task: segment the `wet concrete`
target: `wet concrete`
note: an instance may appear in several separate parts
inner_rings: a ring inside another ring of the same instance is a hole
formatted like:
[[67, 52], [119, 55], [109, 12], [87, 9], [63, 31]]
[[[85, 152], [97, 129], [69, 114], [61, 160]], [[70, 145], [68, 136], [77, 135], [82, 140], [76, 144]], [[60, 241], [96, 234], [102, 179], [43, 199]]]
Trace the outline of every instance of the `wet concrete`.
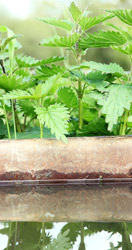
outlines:
[[94, 137], [72, 138], [68, 138], [68, 144], [52, 139], [9, 140], [0, 140], [0, 181], [27, 180], [50, 180], [83, 179], [87, 180], [96, 179], [104, 182], [109, 179], [114, 180], [115, 178], [120, 179], [125, 179], [132, 180], [132, 136], [126, 136], [124, 137]]
[[0, 220], [3, 221], [70, 221], [91, 221], [95, 222], [99, 221], [104, 222], [132, 221], [132, 186], [127, 184], [127, 185], [72, 185], [34, 185], [16, 186], [12, 187], [8, 186], [0, 187]]

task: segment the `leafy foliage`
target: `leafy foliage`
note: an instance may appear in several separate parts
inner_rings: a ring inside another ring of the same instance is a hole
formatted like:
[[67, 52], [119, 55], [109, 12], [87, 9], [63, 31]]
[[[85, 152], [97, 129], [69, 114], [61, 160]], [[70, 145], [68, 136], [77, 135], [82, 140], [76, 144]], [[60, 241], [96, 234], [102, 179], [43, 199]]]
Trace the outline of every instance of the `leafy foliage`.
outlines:
[[51, 105], [47, 108], [38, 107], [37, 106], [35, 110], [38, 117], [38, 118], [42, 124], [45, 124], [45, 126], [51, 129], [51, 133], [55, 135], [58, 140], [61, 139], [65, 142], [67, 142], [65, 135], [66, 133], [67, 135], [67, 129], [69, 117], [69, 114], [67, 108], [66, 109], [63, 105], [59, 104], [55, 103], [57, 104]]
[[33, 80], [31, 78], [19, 76], [15, 75], [15, 74], [11, 76], [12, 75], [6, 75], [4, 74], [0, 76], [0, 88], [5, 90], [8, 91], [19, 89], [19, 90], [22, 89], [26, 89], [33, 86], [34, 84]]
[[54, 62], [58, 62], [64, 60], [64, 57], [58, 56], [51, 57], [46, 59], [40, 60], [38, 60], [30, 56], [18, 56], [16, 57], [15, 58], [17, 63], [19, 67], [19, 68], [26, 67], [36, 67], [42, 65], [49, 64]]
[[3, 100], [10, 99], [15, 99], [19, 100], [26, 99], [37, 99], [44, 98], [49, 92], [53, 85], [56, 81], [57, 80], [57, 76], [52, 76], [54, 77], [48, 78], [44, 84], [39, 84], [34, 88], [28, 89], [27, 91], [19, 89], [15, 90], [12, 91], [3, 95], [4, 96], [0, 98], [1, 99], [5, 99]]
[[101, 15], [93, 17], [85, 17], [81, 18], [81, 21], [80, 19], [79, 23], [83, 31], [85, 31], [92, 27], [105, 21], [113, 17], [115, 15], [109, 15], [103, 14], [105, 15]]
[[37, 19], [45, 23], [50, 24], [54, 26], [56, 26], [60, 28], [64, 29], [68, 31], [71, 31], [73, 29], [74, 25], [74, 23], [73, 23], [68, 20], [64, 20], [52, 18], [39, 18]]
[[72, 17], [75, 22], [79, 21], [82, 15], [81, 11], [80, 10], [74, 2], [72, 2], [69, 7], [69, 12], [71, 13]]
[[59, 74], [59, 73], [62, 74], [66, 71], [65, 67], [64, 67], [57, 65], [57, 66], [53, 64], [52, 63], [51, 67], [46, 66], [42, 66], [38, 68], [37, 69], [35, 77], [36, 78], [40, 80], [42, 80], [46, 79], [51, 76]]
[[40, 45], [52, 47], [69, 47], [69, 48], [74, 46], [77, 41], [79, 40], [80, 34], [75, 33], [70, 36], [65, 37], [55, 36], [48, 39], [44, 39], [40, 44]]
[[64, 250], [69, 250], [71, 246], [71, 244], [69, 242], [69, 238], [67, 236], [69, 232], [68, 230], [63, 233], [59, 233], [59, 236], [58, 234], [57, 239], [54, 239], [53, 242], [46, 247], [43, 248], [43, 250], [53, 250], [57, 249], [55, 250], [59, 249]]
[[[40, 138], [40, 131], [39, 127], [34, 127], [32, 128], [28, 128], [28, 130], [26, 131], [21, 133], [17, 133], [17, 139], [30, 139], [34, 138], [35, 139]], [[44, 126], [43, 131], [43, 138], [55, 138], [54, 134], [51, 134], [51, 132], [49, 128], [45, 128]], [[14, 134], [12, 132], [11, 136], [12, 140], [14, 138]]]
[[98, 100], [98, 104], [102, 106], [101, 112], [106, 115], [106, 121], [108, 124], [108, 130], [112, 130], [114, 124], [117, 124], [119, 116], [120, 117], [121, 117], [124, 111], [124, 109], [130, 110], [130, 105], [132, 101], [132, 90], [131, 86], [123, 85], [110, 85], [112, 86], [108, 87], [108, 91], [104, 96], [104, 97]]
[[116, 76], [121, 76], [126, 74], [122, 67], [119, 65], [115, 63], [105, 64], [97, 63], [93, 61], [88, 61], [90, 62], [85, 62], [80, 64], [79, 67], [80, 68], [89, 68], [93, 70], [101, 71], [102, 73], [113, 74], [118, 75]]
[[58, 92], [58, 96], [61, 102], [67, 106], [69, 108], [77, 108], [78, 106], [78, 102], [77, 97], [75, 93], [71, 87], [63, 87], [61, 88], [60, 88]]
[[113, 14], [118, 17], [121, 21], [131, 26], [132, 26], [132, 10], [130, 9], [119, 9], [115, 10], [106, 10], [109, 12]]
[[94, 32], [93, 34], [89, 33], [80, 39], [79, 43], [78, 44], [79, 48], [81, 49], [94, 48], [92, 47], [98, 48], [114, 46], [117, 46], [122, 45], [126, 43], [126, 40], [123, 35], [118, 32], [112, 31], [104, 31], [106, 32], [101, 31], [99, 32]]

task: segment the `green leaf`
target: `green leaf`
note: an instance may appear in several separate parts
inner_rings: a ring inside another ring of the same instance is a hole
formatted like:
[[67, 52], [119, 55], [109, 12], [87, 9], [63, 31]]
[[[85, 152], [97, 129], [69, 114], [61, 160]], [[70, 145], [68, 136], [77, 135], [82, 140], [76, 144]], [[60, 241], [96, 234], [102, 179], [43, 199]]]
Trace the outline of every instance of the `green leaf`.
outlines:
[[[40, 138], [40, 129], [39, 127], [36, 127], [28, 129], [28, 131], [20, 133], [17, 133], [17, 139], [27, 139]], [[51, 135], [51, 133], [50, 129], [44, 127], [43, 130], [43, 138], [55, 138], [55, 136], [53, 135]], [[11, 138], [13, 138], [13, 134], [12, 133]]]
[[70, 36], [64, 37], [57, 36], [54, 36], [48, 39], [45, 39], [39, 44], [43, 46], [56, 47], [73, 47], [78, 40], [80, 36], [80, 34], [75, 33]]
[[124, 29], [121, 27], [119, 27], [113, 24], [108, 22], [109, 23], [106, 23], [104, 24], [115, 29], [121, 33], [128, 42], [132, 42], [132, 37], [129, 31], [122, 30]]
[[64, 67], [57, 65], [52, 64], [51, 67], [45, 66], [41, 66], [41, 67], [37, 69], [35, 77], [36, 78], [40, 80], [42, 80], [46, 79], [51, 76], [56, 75], [60, 73], [61, 74], [63, 74], [66, 70]]
[[23, 112], [25, 116], [29, 116], [30, 117], [31, 115], [33, 118], [36, 114], [34, 110], [34, 103], [30, 101], [29, 103], [29, 100], [19, 100], [17, 103], [17, 107], [19, 107], [20, 111], [22, 111]]
[[80, 135], [91, 136], [101, 136], [108, 135], [109, 133], [109, 131], [107, 129], [107, 124], [106, 124], [104, 119], [100, 117], [96, 118], [90, 121], [88, 125], [84, 125], [82, 130], [80, 131]]
[[130, 105], [132, 101], [132, 90], [131, 86], [125, 85], [110, 85], [112, 86], [108, 87], [108, 91], [105, 95], [104, 98], [99, 99], [97, 103], [102, 106], [101, 112], [106, 115], [106, 123], [108, 123], [108, 130], [112, 130], [114, 124], [115, 125], [116, 125], [118, 121], [118, 118], [121, 117], [124, 111], [124, 109], [130, 110]]
[[8, 91], [14, 90], [17, 89], [25, 89], [33, 86], [34, 84], [31, 78], [27, 77], [18, 76], [14, 74], [15, 75], [10, 76], [12, 75], [6, 75], [4, 74], [0, 76], [0, 88], [5, 90]]
[[111, 13], [115, 15], [117, 17], [123, 22], [131, 26], [132, 26], [132, 10], [130, 9], [118, 9], [116, 10], [106, 10], [106, 11]]
[[102, 74], [102, 72], [96, 71], [92, 71], [87, 74], [87, 75], [83, 73], [79, 70], [74, 70], [70, 71], [72, 74], [72, 75], [77, 76], [75, 77], [82, 81], [85, 82], [85, 87], [86, 89], [88, 85], [91, 85], [91, 87], [95, 88], [102, 92], [106, 91], [105, 90], [105, 86], [106, 88], [110, 83], [111, 82], [107, 81], [107, 76], [106, 74]]
[[89, 33], [83, 37], [82, 37], [78, 43], [78, 47], [82, 49], [104, 47], [117, 46], [122, 45], [127, 42], [123, 35], [118, 32], [112, 31], [108, 31], [102, 32], [104, 31], [98, 31], [100, 32]]
[[57, 80], [58, 78], [58, 76], [54, 76], [49, 78], [48, 79], [45, 83], [41, 84], [38, 84], [35, 88], [31, 89], [28, 89], [28, 91], [25, 91], [20, 89], [14, 90], [9, 93], [7, 93], [1, 98], [0, 99], [5, 99], [3, 100], [10, 99], [16, 99], [20, 100], [25, 99], [37, 99], [44, 98], [48, 94], [50, 90]]
[[48, 244], [47, 246], [42, 249], [45, 250], [67, 250], [71, 249], [71, 244], [69, 242], [69, 238], [67, 236], [69, 232], [69, 230], [68, 230], [63, 233], [59, 233], [56, 240], [55, 238], [52, 243]]
[[56, 26], [60, 28], [64, 29], [68, 31], [71, 31], [73, 29], [74, 25], [74, 23], [73, 23], [68, 20], [64, 20], [53, 18], [36, 18], [39, 20], [45, 23], [50, 24], [54, 26]]
[[52, 57], [45, 59], [41, 60], [37, 60], [34, 58], [30, 56], [18, 56], [15, 58], [17, 63], [19, 67], [19, 68], [26, 67], [35, 67], [43, 65], [48, 64], [55, 62], [58, 62], [63, 60], [66, 58], [59, 56], [61, 57], [57, 56]]
[[61, 87], [58, 92], [58, 96], [61, 102], [67, 106], [69, 108], [77, 108], [78, 106], [78, 102], [77, 97], [75, 93], [71, 87]]
[[92, 61], [86, 62], [88, 61], [81, 63], [79, 66], [79, 68], [89, 68], [93, 70], [101, 71], [102, 73], [113, 74], [118, 75], [116, 76], [121, 76], [126, 74], [122, 67], [119, 65], [115, 63], [105, 64], [99, 63]]
[[109, 15], [103, 14], [105, 15], [101, 15], [93, 17], [82, 17], [80, 21], [79, 22], [80, 25], [83, 31], [85, 31], [92, 27], [105, 21], [113, 17], [115, 15]]
[[17, 99], [19, 100], [24, 99], [31, 99], [32, 97], [30, 93], [26, 91], [18, 89], [16, 90], [14, 90], [10, 92], [5, 94], [5, 95], [2, 96], [4, 97], [0, 97], [0, 100]]
[[83, 119], [88, 122], [89, 122], [98, 117], [98, 113], [97, 109], [89, 109], [88, 104], [87, 106], [84, 102], [83, 105]]
[[4, 124], [2, 119], [0, 119], [0, 139], [2, 135], [3, 136], [7, 134], [7, 126], [5, 125]]
[[34, 99], [35, 97], [35, 99], [44, 98], [46, 96], [47, 96], [51, 89], [56, 83], [60, 76], [59, 75], [55, 75], [51, 77], [50, 77], [46, 80], [44, 84], [40, 84], [35, 87], [35, 89], [33, 89], [29, 92], [32, 93]]
[[80, 10], [74, 2], [72, 2], [69, 7], [69, 11], [71, 14], [74, 21], [76, 22], [80, 20], [82, 14]]
[[67, 108], [60, 104], [59, 104], [55, 103], [57, 104], [51, 105], [47, 108], [43, 107], [36, 107], [36, 109], [35, 110], [39, 120], [43, 125], [44, 122], [45, 127], [47, 127], [51, 129], [51, 133], [55, 135], [58, 140], [62, 139], [65, 142], [67, 142], [67, 140], [65, 136], [66, 133], [67, 135], [67, 129], [68, 125], [69, 115]]

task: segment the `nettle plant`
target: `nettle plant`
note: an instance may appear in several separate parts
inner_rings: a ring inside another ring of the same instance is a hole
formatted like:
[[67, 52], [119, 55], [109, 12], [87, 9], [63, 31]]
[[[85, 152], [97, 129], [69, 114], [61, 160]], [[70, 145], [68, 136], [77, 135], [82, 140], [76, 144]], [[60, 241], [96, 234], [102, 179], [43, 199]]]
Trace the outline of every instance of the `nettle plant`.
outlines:
[[[41, 46], [58, 47], [64, 50], [64, 54], [68, 52], [73, 55], [75, 64], [70, 65], [66, 63], [67, 57], [63, 56], [59, 56], [51, 57], [47, 59], [37, 60], [31, 57], [19, 55], [15, 56], [15, 51], [21, 47], [17, 40], [17, 36], [6, 27], [0, 26], [1, 35], [0, 54], [0, 63], [1, 67], [0, 76], [0, 91], [1, 111], [0, 124], [1, 130], [0, 134], [1, 138], [7, 138], [6, 129], [8, 132], [8, 138], [22, 138], [55, 137], [67, 142], [66, 135], [82, 136], [101, 135], [120, 135], [131, 134], [132, 96], [132, 70], [125, 72], [121, 66], [115, 63], [105, 64], [98, 63], [91, 61], [83, 61], [83, 57], [90, 48], [105, 48], [109, 47], [120, 52], [128, 55], [132, 69], [132, 10], [107, 10], [104, 15], [90, 16], [89, 11], [82, 11], [72, 2], [69, 7], [70, 20], [65, 20], [50, 18], [39, 18], [40, 21], [62, 29], [66, 32], [65, 36], [56, 35], [48, 39], [44, 39], [40, 44]], [[124, 28], [118, 27], [106, 21], [116, 17], [126, 24]], [[100, 25], [102, 23], [108, 27], [110, 30], [97, 29], [93, 31], [94, 26]], [[64, 62], [63, 66], [53, 64], [57, 62]], [[7, 129], [5, 128], [6, 123]]]

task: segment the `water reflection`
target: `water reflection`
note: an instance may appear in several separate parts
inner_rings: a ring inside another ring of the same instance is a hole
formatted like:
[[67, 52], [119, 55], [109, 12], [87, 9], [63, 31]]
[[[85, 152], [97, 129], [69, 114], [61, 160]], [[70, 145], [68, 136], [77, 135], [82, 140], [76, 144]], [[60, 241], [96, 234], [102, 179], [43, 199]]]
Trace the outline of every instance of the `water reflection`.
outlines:
[[75, 250], [100, 249], [114, 250], [118, 249], [127, 250], [132, 250], [131, 236], [132, 232], [132, 223], [128, 223], [124, 222], [120, 223], [99, 223], [91, 222], [69, 223], [33, 222], [7, 222], [5, 223], [1, 222], [0, 227], [0, 250]]

